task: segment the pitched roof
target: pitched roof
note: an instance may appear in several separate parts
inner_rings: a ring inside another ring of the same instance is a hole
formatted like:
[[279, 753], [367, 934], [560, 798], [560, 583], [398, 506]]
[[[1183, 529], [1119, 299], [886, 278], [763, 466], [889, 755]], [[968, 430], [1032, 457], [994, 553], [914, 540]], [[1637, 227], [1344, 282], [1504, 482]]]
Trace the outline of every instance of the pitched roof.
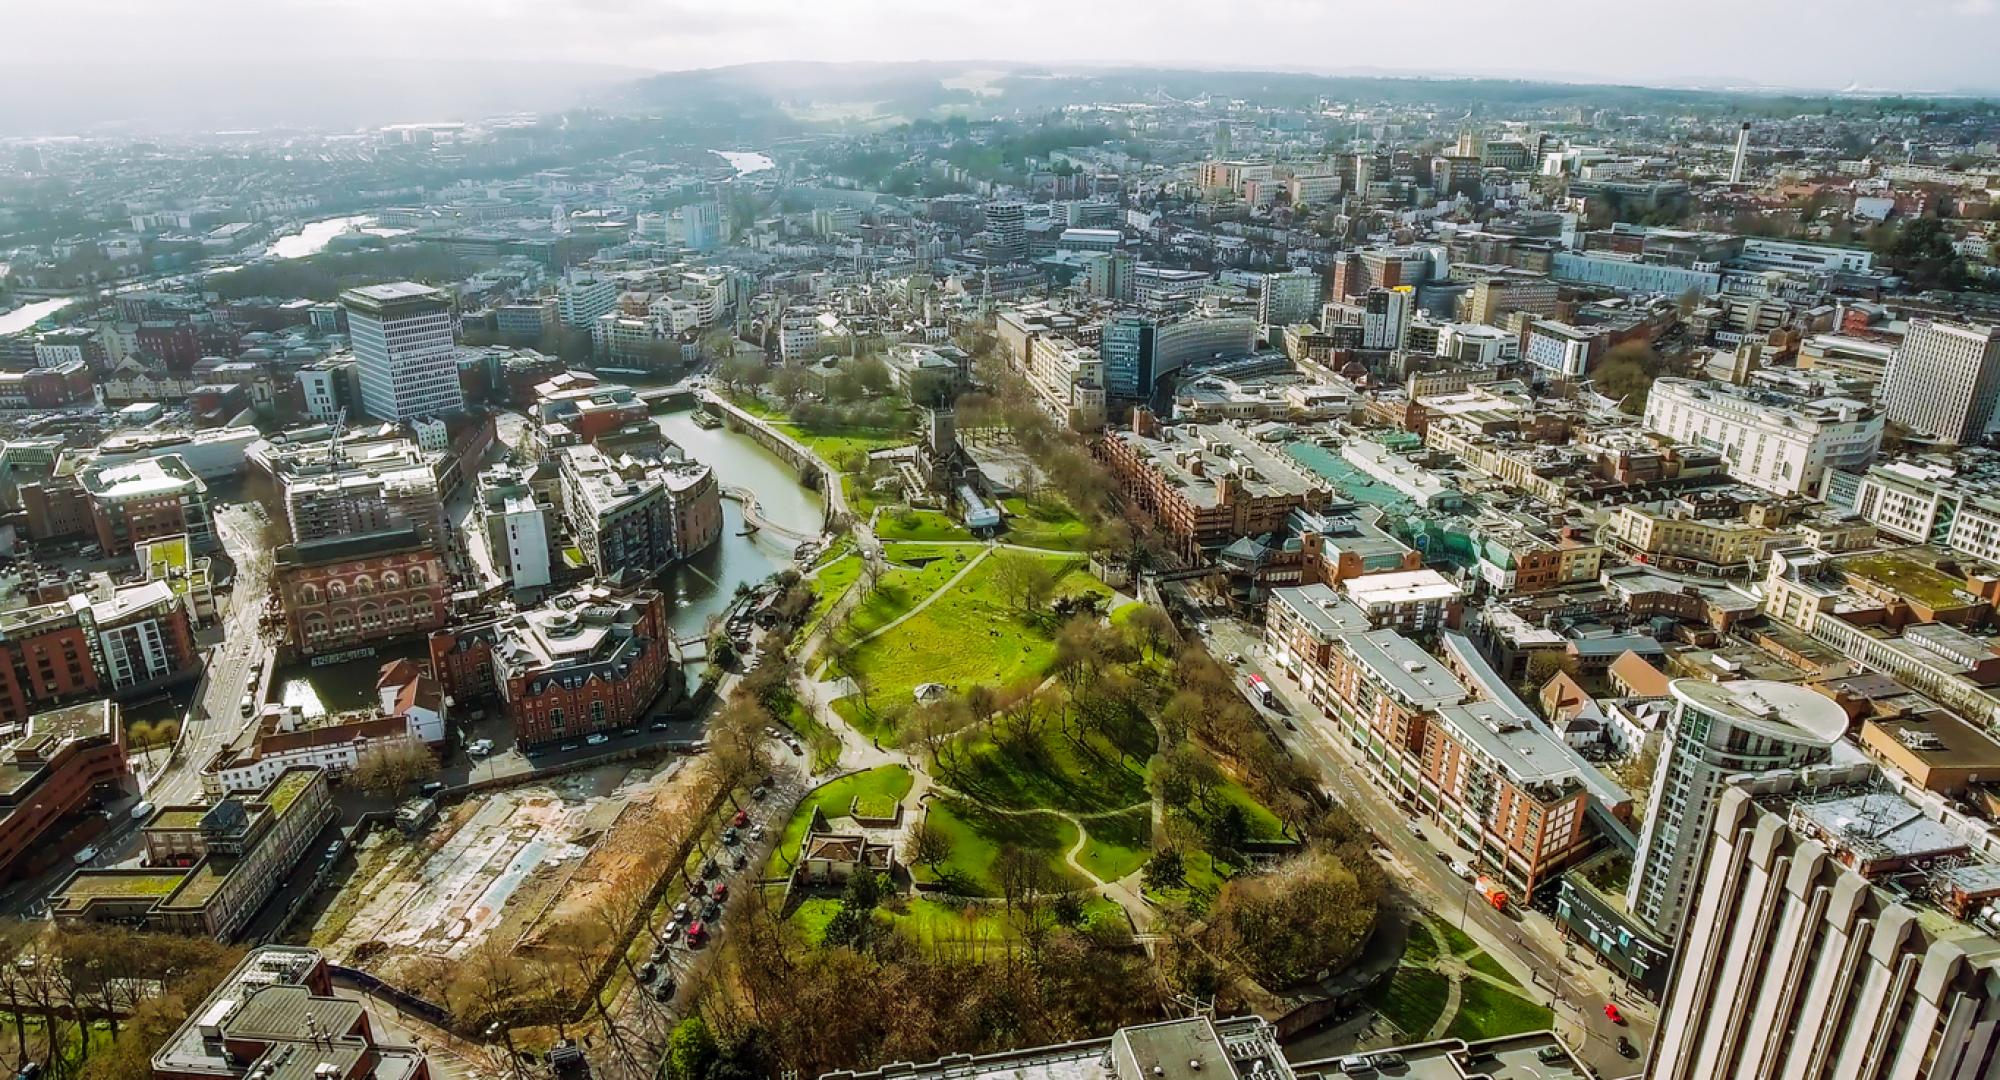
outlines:
[[1664, 698], [1668, 696], [1669, 678], [1635, 651], [1625, 651], [1609, 666], [1608, 673], [1613, 679], [1627, 687], [1633, 696], [1655, 698]]

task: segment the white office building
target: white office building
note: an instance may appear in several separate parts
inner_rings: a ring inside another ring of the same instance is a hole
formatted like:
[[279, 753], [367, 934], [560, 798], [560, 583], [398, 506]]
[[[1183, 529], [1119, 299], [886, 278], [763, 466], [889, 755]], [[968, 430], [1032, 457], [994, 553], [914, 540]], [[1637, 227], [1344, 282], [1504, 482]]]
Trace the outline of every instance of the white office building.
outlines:
[[1890, 362], [1878, 395], [1884, 417], [1913, 431], [1956, 445], [1974, 444], [1990, 427], [2000, 395], [2000, 328], [1920, 320], [1912, 321], [1902, 342]]
[[1299, 268], [1280, 273], [1263, 274], [1258, 311], [1258, 323], [1268, 327], [1282, 327], [1310, 321], [1318, 310], [1322, 295], [1322, 281], [1319, 272], [1309, 268]]
[[1886, 535], [1916, 543], [1939, 544], [1992, 565], [2000, 565], [2000, 487], [1991, 476], [1962, 476], [1949, 467], [1899, 461], [1873, 467], [1860, 481], [1855, 504], [1856, 513]]
[[622, 289], [617, 281], [591, 273], [573, 271], [566, 276], [557, 289], [559, 316], [563, 325], [573, 329], [592, 329], [600, 317], [615, 310]]
[[1823, 1080], [1985, 1080], [2000, 1075], [2000, 939], [1996, 939], [1993, 899], [2000, 894], [2000, 859], [1990, 827], [1931, 795], [1894, 790], [1872, 767], [1858, 764], [1738, 779], [1724, 790], [1701, 847], [1707, 852], [1667, 993], [1647, 1075], [1654, 1080], [1778, 1080], [1805, 1076]]
[[463, 407], [448, 300], [437, 290], [408, 281], [353, 289], [341, 295], [341, 304], [347, 310], [351, 348], [356, 360], [363, 408], [369, 416], [398, 423], [460, 411]]
[[1699, 877], [1705, 845], [1726, 780], [1733, 775], [1800, 767], [1824, 762], [1848, 726], [1845, 712], [1831, 698], [1802, 686], [1759, 679], [1714, 683], [1698, 679], [1675, 679], [1668, 688], [1675, 707], [1664, 733], [1643, 832], [1635, 855], [1625, 903], [1635, 919], [1668, 941], [1675, 938]]
[[1779, 495], [1811, 495], [1819, 493], [1826, 469], [1866, 467], [1880, 448], [1885, 421], [1870, 405], [1849, 398], [1829, 398], [1800, 402], [1755, 389], [1672, 377], [1656, 379], [1646, 402], [1645, 429], [1723, 454], [1731, 477]]

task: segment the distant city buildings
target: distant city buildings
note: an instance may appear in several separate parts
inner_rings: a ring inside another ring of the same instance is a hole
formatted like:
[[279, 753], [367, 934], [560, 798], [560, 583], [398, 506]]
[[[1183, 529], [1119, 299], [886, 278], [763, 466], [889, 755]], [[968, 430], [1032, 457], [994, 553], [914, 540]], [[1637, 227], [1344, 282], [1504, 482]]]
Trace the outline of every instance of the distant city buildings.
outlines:
[[1996, 401], [2000, 401], [2000, 327], [1950, 324], [1926, 319], [1913, 321], [1890, 362], [1879, 392], [1884, 417], [1921, 436], [1930, 436], [1946, 443], [1961, 445], [1976, 443], [1993, 425]]

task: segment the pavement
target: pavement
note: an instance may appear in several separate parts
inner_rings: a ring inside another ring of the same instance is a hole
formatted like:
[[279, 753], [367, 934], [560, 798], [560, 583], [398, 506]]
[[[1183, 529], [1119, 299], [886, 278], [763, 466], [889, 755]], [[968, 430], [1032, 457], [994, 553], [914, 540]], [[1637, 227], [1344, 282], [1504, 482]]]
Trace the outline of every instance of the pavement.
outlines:
[[[1615, 1042], [1622, 1035], [1641, 1048], [1650, 1042], [1656, 1010], [1636, 995], [1620, 989], [1617, 976], [1580, 953], [1574, 962], [1553, 922], [1538, 912], [1515, 906], [1503, 914], [1484, 902], [1470, 884], [1449, 870], [1450, 859], [1470, 862], [1468, 854], [1447, 842], [1439, 825], [1422, 829], [1393, 797], [1367, 779], [1368, 773], [1330, 721], [1312, 706], [1301, 688], [1278, 668], [1265, 665], [1261, 630], [1233, 619], [1211, 618], [1207, 646], [1217, 658], [1240, 653], [1245, 660], [1235, 668], [1242, 674], [1261, 673], [1283, 705], [1280, 711], [1258, 707], [1285, 745], [1297, 756], [1319, 766], [1332, 795], [1367, 825], [1390, 851], [1390, 866], [1434, 915], [1464, 930], [1503, 965], [1540, 1003], [1554, 1008], [1558, 1037], [1601, 1076], [1623, 1076], [1637, 1072], [1639, 1063], [1619, 1056]], [[1627, 1023], [1613, 1023], [1601, 1009], [1615, 1000]]]

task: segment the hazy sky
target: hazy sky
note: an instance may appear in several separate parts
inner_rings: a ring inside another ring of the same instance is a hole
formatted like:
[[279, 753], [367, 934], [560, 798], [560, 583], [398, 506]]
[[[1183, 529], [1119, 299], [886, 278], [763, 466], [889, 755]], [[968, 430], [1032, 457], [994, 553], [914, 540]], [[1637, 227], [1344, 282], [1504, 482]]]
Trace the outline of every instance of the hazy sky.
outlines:
[[302, 0], [0, 0], [0, 57], [93, 63], [126, 59], [218, 61], [247, 50], [266, 59], [322, 60], [348, 55], [410, 59], [450, 50], [459, 57], [550, 58], [669, 70], [767, 60], [998, 59], [1510, 75], [1650, 83], [1700, 81], [1824, 88], [2000, 89], [1993, 47], [2000, 24], [2000, 0], [1652, 0], [1636, 4], [1594, 0], [1200, 0]]

